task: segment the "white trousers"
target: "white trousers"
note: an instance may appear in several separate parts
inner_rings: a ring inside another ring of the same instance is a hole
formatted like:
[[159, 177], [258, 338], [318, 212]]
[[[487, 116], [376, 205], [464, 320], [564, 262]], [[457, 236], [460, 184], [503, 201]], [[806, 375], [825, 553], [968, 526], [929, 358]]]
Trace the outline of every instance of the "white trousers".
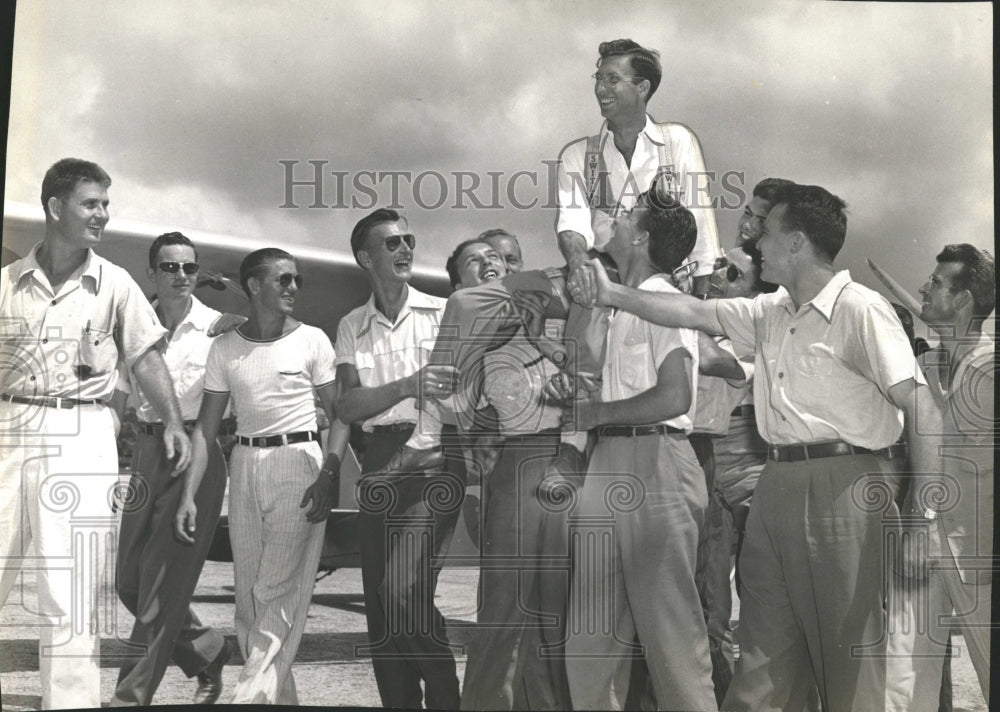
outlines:
[[[887, 712], [934, 712], [938, 709], [939, 693], [949, 633], [953, 625], [962, 633], [962, 640], [952, 640], [956, 655], [967, 654], [971, 660], [985, 700], [989, 701], [990, 669], [991, 583], [963, 583], [949, 550], [945, 545], [942, 557], [935, 560], [926, 580], [916, 581], [894, 575], [888, 601], [889, 619], [886, 704]], [[937, 531], [938, 540], [930, 545], [941, 549], [940, 531]]]
[[[100, 600], [113, 600], [113, 582], [105, 565], [107, 551], [116, 537], [116, 520], [110, 505], [118, 479], [117, 453], [111, 413], [105, 406], [83, 406], [65, 410], [0, 401], [0, 605], [19, 605], [39, 614], [39, 660], [43, 709], [100, 707], [99, 626], [97, 613], [104, 607]], [[28, 600], [21, 572], [33, 572], [37, 583], [37, 603]], [[103, 615], [104, 633], [113, 634], [113, 621]]]
[[259, 448], [237, 445], [232, 452], [229, 512], [230, 533], [234, 562], [235, 586], [235, 629], [245, 661], [231, 703], [297, 705], [298, 700], [291, 668], [301, 639], [312, 594], [325, 531], [325, 523], [311, 524], [306, 519], [306, 509], [299, 506], [306, 489], [315, 482], [322, 463], [322, 453], [318, 443], [310, 442], [270, 448]]

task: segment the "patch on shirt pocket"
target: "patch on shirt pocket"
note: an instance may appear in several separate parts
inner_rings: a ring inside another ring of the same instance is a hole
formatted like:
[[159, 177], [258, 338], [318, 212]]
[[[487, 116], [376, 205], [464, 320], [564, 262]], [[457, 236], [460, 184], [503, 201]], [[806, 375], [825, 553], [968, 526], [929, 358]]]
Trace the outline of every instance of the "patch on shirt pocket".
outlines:
[[655, 380], [651, 384], [648, 371], [652, 363], [652, 352], [649, 344], [644, 341], [628, 343], [633, 339], [626, 339], [619, 351], [618, 373], [622, 384], [631, 389], [646, 390], [655, 384]]
[[830, 377], [833, 373], [835, 356], [832, 351], [820, 344], [815, 344], [808, 351], [795, 357], [795, 367], [798, 372], [809, 377]]

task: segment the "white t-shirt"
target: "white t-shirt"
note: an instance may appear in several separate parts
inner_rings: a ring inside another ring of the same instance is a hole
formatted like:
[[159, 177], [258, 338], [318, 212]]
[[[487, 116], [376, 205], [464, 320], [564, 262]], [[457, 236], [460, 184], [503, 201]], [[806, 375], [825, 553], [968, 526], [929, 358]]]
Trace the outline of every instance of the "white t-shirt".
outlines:
[[205, 376], [205, 392], [231, 393], [231, 406], [236, 415], [238, 434], [247, 437], [274, 435], [317, 430], [314, 390], [335, 381], [334, 350], [326, 334], [316, 327], [300, 324], [289, 332], [272, 340], [260, 341], [249, 339], [237, 329], [216, 338], [209, 353]]

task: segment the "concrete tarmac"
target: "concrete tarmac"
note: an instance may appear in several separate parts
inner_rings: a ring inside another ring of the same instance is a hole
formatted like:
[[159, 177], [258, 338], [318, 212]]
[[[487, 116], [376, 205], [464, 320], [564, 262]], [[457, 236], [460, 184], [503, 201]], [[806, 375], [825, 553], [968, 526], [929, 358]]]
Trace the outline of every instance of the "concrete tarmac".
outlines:
[[[360, 569], [340, 569], [317, 583], [294, 672], [301, 705], [326, 706], [376, 707], [380, 704], [370, 659], [358, 656], [357, 649], [366, 642]], [[33, 574], [22, 574], [23, 586], [16, 587], [0, 615], [0, 702], [4, 711], [37, 710], [41, 703], [38, 668], [38, 641]], [[235, 653], [224, 670], [223, 702], [238, 677], [243, 660], [236, 649], [233, 622], [232, 564], [207, 561], [192, 604], [202, 621], [225, 633]], [[442, 572], [436, 601], [447, 620], [448, 637], [456, 647], [460, 680], [464, 672], [466, 647], [474, 633], [478, 570], [474, 568], [447, 568]], [[132, 617], [110, 592], [106, 592], [114, 614], [102, 637], [102, 699], [111, 699], [120, 661], [132, 624]], [[954, 706], [955, 711], [977, 712], [986, 711], [969, 658], [962, 653], [962, 636], [953, 638], [958, 652], [953, 662]], [[186, 678], [177, 667], [170, 666], [153, 701], [155, 705], [189, 704], [196, 687], [196, 680]]]

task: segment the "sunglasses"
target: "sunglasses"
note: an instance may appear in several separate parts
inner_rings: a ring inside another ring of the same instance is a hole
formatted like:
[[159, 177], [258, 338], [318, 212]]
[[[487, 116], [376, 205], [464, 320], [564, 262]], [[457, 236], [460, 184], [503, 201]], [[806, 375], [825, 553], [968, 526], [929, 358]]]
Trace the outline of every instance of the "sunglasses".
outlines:
[[727, 282], [732, 283], [740, 279], [743, 275], [742, 271], [736, 266], [728, 262], [727, 258], [723, 257], [716, 260], [713, 266], [714, 271], [726, 268], [726, 276]]
[[190, 262], [181, 263], [174, 261], [166, 261], [158, 264], [158, 268], [164, 273], [175, 274], [182, 270], [185, 275], [193, 275], [199, 272], [200, 266], [198, 263]]
[[384, 245], [389, 252], [396, 252], [404, 241], [411, 251], [415, 248], [416, 240], [415, 235], [411, 234], [396, 234], [388, 236], [384, 240]]
[[294, 281], [296, 288], [302, 288], [304, 281], [303, 275], [299, 274], [283, 273], [276, 279], [282, 288], [288, 288]]

